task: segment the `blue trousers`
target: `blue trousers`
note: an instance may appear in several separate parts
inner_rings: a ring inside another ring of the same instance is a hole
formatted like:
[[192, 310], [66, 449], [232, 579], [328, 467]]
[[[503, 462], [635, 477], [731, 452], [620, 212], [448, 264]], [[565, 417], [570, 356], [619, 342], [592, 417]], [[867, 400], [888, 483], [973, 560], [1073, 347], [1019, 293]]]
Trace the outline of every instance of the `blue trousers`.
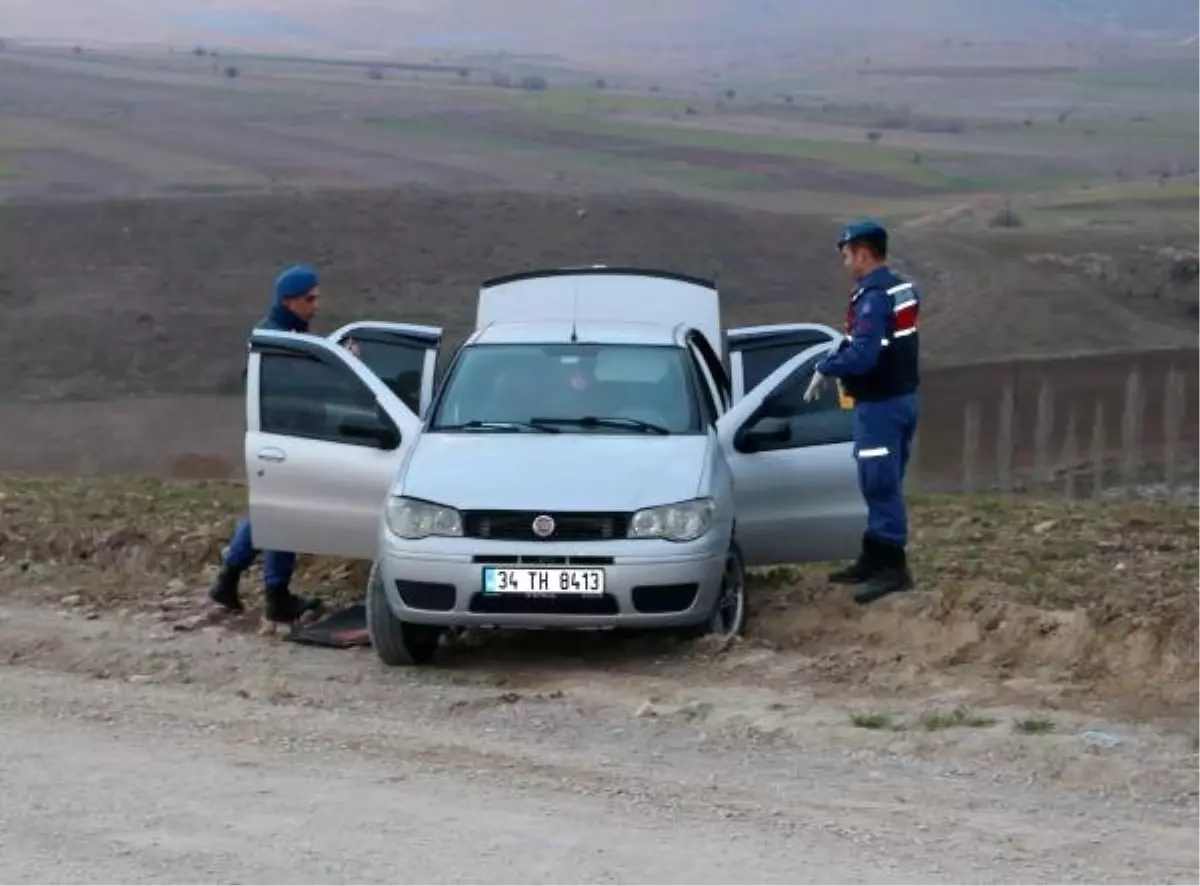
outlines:
[[903, 492], [903, 485], [918, 417], [917, 395], [905, 395], [882, 401], [856, 403], [853, 417], [854, 455], [857, 460], [860, 490], [868, 507], [867, 534], [880, 541], [904, 548], [908, 540], [908, 524]]
[[[250, 519], [244, 518], [239, 523], [229, 544], [224, 563], [225, 567], [241, 572], [252, 565], [258, 553], [252, 543]], [[264, 555], [264, 583], [267, 588], [283, 588], [289, 585], [296, 563], [296, 554], [289, 552], [267, 551]]]

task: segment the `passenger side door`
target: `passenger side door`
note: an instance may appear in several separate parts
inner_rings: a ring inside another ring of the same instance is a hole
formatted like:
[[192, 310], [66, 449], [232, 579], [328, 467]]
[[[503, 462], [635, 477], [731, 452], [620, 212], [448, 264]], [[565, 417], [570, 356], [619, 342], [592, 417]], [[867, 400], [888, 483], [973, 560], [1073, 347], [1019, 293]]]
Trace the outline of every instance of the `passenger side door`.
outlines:
[[362, 360], [401, 400], [416, 415], [423, 416], [432, 398], [436, 375], [436, 369], [443, 332], [441, 328], [437, 327], [375, 321], [361, 321], [348, 324], [331, 333], [328, 338], [338, 344], [344, 344], [347, 339], [352, 339], [359, 344]]
[[738, 328], [727, 331], [726, 338], [734, 403], [756, 387], [776, 369], [790, 359], [813, 346], [837, 341], [843, 337], [837, 330], [822, 324], [801, 323]]
[[422, 422], [382, 380], [336, 341], [316, 336], [258, 330], [251, 337], [247, 376], [245, 451], [253, 545], [259, 548], [373, 560], [376, 552], [379, 519], [403, 458], [417, 439]]
[[857, 554], [866, 522], [866, 507], [859, 490], [852, 441], [853, 412], [842, 407], [831, 379], [818, 400], [806, 404], [802, 398], [818, 362], [833, 348], [829, 343], [807, 348], [778, 367], [717, 422], [717, 433], [733, 475], [737, 534], [748, 566], [839, 559]]

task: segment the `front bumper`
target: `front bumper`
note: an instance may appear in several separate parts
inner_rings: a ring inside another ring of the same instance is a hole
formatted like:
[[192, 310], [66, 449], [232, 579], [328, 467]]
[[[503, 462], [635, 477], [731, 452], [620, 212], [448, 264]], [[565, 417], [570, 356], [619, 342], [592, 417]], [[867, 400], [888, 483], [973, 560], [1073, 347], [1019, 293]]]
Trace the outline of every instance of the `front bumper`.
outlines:
[[[687, 626], [707, 620], [713, 611], [719, 594], [729, 542], [715, 531], [695, 542], [682, 544], [653, 540], [621, 540], [581, 543], [529, 543], [457, 538], [431, 538], [418, 541], [401, 540], [384, 530], [378, 561], [389, 605], [396, 617], [407, 622], [442, 625], [547, 628], [647, 628]], [[606, 586], [602, 595], [562, 594], [529, 595], [483, 594], [483, 574], [485, 566], [528, 567], [583, 567], [604, 569]]]

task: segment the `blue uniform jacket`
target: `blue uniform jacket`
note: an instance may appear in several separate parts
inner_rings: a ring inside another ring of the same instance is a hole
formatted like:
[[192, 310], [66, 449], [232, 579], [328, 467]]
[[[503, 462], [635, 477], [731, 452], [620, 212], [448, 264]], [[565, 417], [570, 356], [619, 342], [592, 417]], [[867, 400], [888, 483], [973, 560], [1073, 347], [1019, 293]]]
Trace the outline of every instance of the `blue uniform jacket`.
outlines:
[[852, 303], [847, 332], [849, 343], [819, 363], [816, 369], [823, 375], [830, 377], [843, 377], [847, 375], [864, 375], [876, 366], [882, 347], [882, 342], [888, 337], [888, 321], [892, 313], [894, 299], [886, 292], [892, 275], [884, 268], [878, 268], [859, 281], [858, 296]]
[[309, 324], [281, 303], [274, 303], [264, 318], [259, 321], [254, 328], [264, 330], [304, 333], [308, 332]]
[[878, 399], [914, 392], [918, 383], [918, 357], [917, 316], [920, 305], [919, 295], [913, 284], [904, 281], [885, 267], [879, 267], [863, 278], [852, 296], [847, 315], [846, 339], [836, 352], [822, 360], [816, 368], [822, 375], [843, 379], [856, 398]]

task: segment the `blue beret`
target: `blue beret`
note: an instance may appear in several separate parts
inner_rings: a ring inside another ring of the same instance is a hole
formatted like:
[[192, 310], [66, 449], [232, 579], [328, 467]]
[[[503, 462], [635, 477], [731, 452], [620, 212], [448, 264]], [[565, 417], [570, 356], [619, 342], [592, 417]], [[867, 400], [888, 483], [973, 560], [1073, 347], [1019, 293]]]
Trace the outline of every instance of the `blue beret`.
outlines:
[[880, 238], [886, 243], [888, 235], [886, 229], [878, 222], [868, 219], [861, 219], [849, 223], [844, 227], [836, 245], [839, 250], [848, 243], [865, 238]]
[[278, 302], [305, 295], [318, 286], [318, 277], [315, 270], [307, 265], [295, 265], [283, 271], [277, 278], [275, 284], [275, 297]]

